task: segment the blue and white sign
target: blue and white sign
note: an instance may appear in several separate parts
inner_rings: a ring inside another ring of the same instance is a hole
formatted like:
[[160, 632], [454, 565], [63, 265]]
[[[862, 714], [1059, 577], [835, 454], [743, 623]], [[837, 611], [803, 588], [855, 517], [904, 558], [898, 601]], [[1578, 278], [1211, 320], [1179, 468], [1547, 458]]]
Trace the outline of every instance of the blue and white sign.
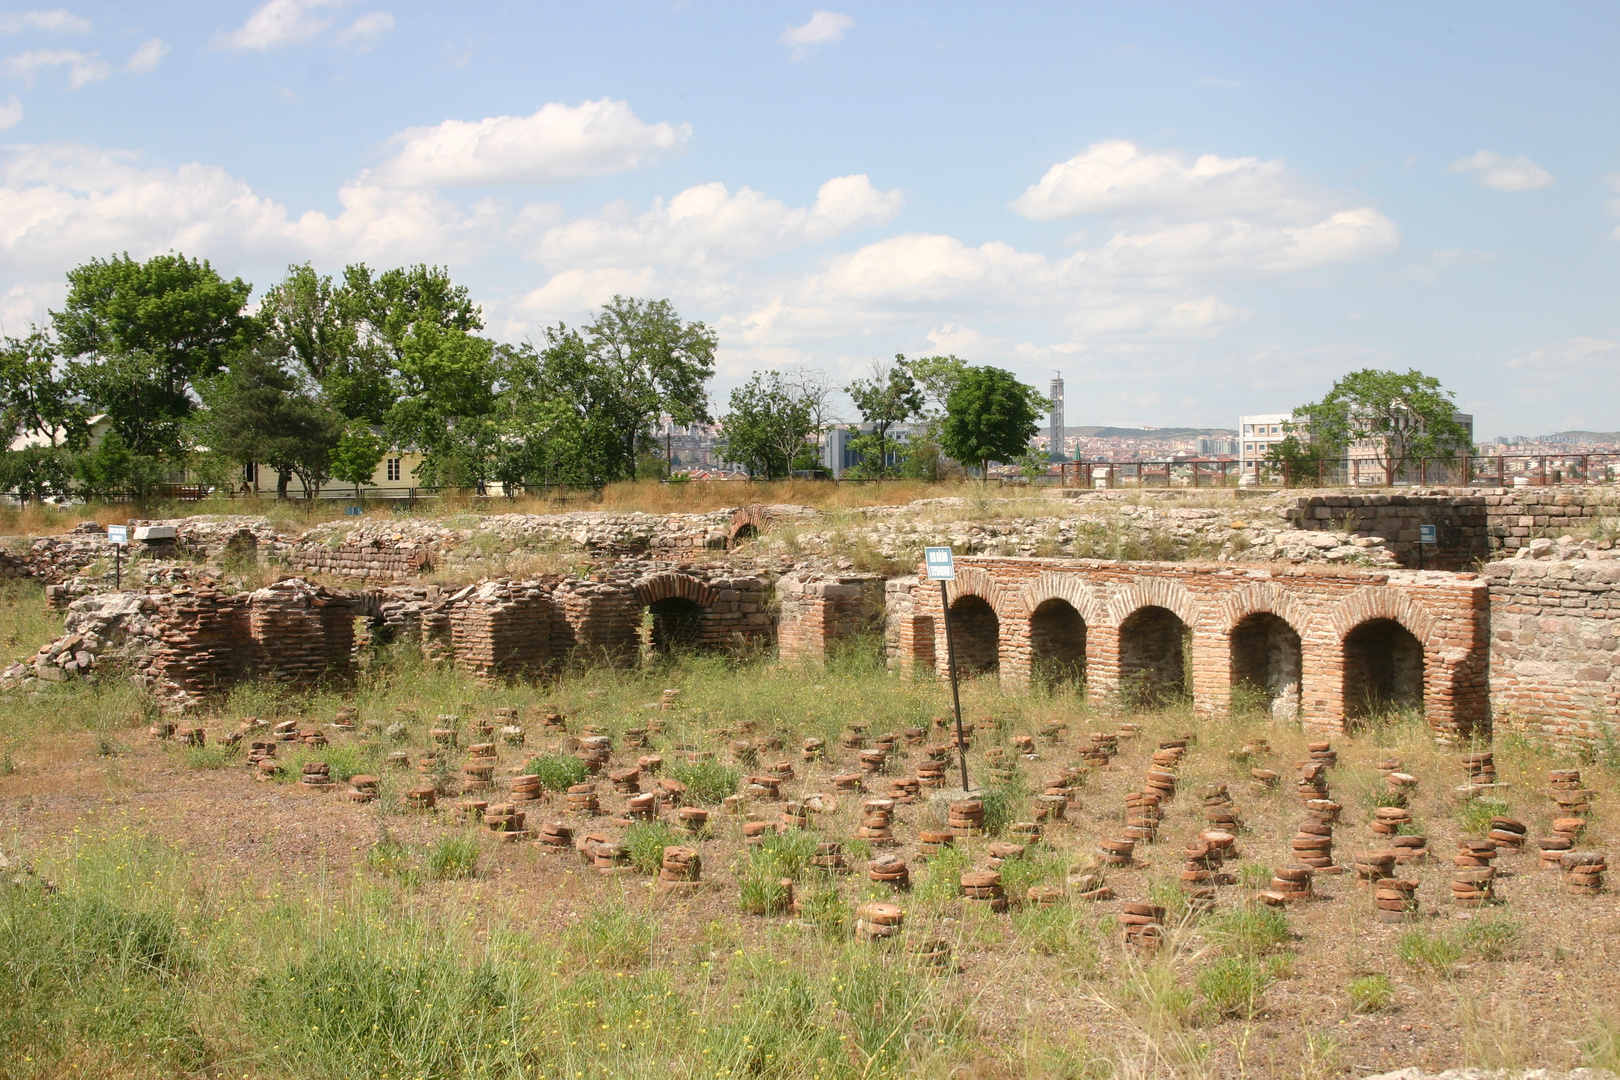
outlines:
[[107, 528], [107, 539], [110, 544], [116, 546], [128, 546], [128, 530], [127, 526], [120, 526], [114, 525]]
[[1437, 527], [1433, 525], [1419, 525], [1419, 543], [1429, 545], [1437, 544]]
[[927, 547], [924, 552], [928, 580], [949, 581], [955, 580], [953, 553], [951, 547]]

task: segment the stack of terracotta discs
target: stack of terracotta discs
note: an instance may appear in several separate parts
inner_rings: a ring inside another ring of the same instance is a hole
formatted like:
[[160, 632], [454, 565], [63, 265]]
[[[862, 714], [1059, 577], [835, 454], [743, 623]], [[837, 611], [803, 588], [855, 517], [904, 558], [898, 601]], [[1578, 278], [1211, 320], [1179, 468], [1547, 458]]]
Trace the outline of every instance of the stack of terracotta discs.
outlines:
[[1061, 885], [1041, 884], [1029, 886], [1026, 893], [1026, 901], [1032, 908], [1049, 908], [1061, 906], [1067, 897], [1064, 889]]
[[1208, 829], [1201, 832], [1198, 839], [1203, 842], [1210, 845], [1219, 851], [1224, 861], [1230, 861], [1239, 858], [1240, 854], [1236, 846], [1236, 835], [1232, 832], [1222, 829]]
[[520, 774], [511, 778], [509, 785], [510, 799], [515, 804], [524, 804], [539, 801], [543, 794], [541, 778], [536, 774]]
[[1331, 825], [1338, 823], [1342, 810], [1342, 805], [1331, 799], [1312, 799], [1306, 801], [1304, 805], [1305, 814], [1308, 819]]
[[608, 771], [608, 778], [615, 792], [620, 794], [631, 795], [640, 793], [640, 770], [636, 768], [621, 768]]
[[502, 741], [510, 746], [522, 747], [526, 741], [526, 731], [522, 726], [515, 724], [506, 724], [499, 729]]
[[838, 741], [839, 745], [842, 749], [857, 751], [866, 747], [866, 740], [863, 729], [856, 727], [852, 727], [839, 735]]
[[1573, 842], [1579, 840], [1585, 829], [1586, 825], [1585, 819], [1580, 817], [1561, 817], [1553, 820], [1550, 827], [1551, 835], [1568, 838]]
[[1075, 899], [1088, 902], [1095, 902], [1114, 899], [1112, 890], [1105, 885], [1102, 875], [1095, 871], [1082, 871], [1068, 876], [1067, 883]]
[[859, 906], [856, 911], [855, 935], [858, 940], [865, 941], [883, 940], [897, 936], [901, 932], [904, 918], [903, 910], [899, 906], [878, 902], [868, 902]]
[[1163, 907], [1145, 903], [1124, 903], [1119, 918], [1125, 943], [1147, 949], [1157, 949], [1162, 943], [1164, 936], [1163, 922], [1165, 911]]
[[514, 837], [531, 835], [525, 828], [526, 812], [507, 803], [489, 805], [484, 813], [484, 824], [492, 832], [508, 834]]
[[982, 834], [984, 826], [984, 803], [976, 799], [954, 801], [950, 805], [947, 825], [956, 836], [976, 836]]
[[1190, 740], [1186, 738], [1162, 741], [1151, 756], [1152, 763], [1167, 768], [1172, 768], [1181, 761], [1184, 756]]
[[1403, 771], [1404, 766], [1401, 759], [1392, 757], [1381, 758], [1374, 766], [1381, 773], [1387, 775], [1390, 773]]
[[1462, 761], [1467, 777], [1468, 783], [1472, 785], [1489, 785], [1497, 783], [1493, 752], [1485, 751], [1462, 755]]
[[1022, 756], [1032, 759], [1036, 756], [1034, 736], [1022, 735], [1014, 735], [1009, 738], [1009, 744], [1014, 752]]
[[1400, 923], [1410, 921], [1417, 917], [1419, 908], [1416, 892], [1419, 886], [1417, 881], [1391, 877], [1377, 879], [1374, 889], [1376, 920], [1382, 923]]
[[660, 754], [650, 754], [637, 757], [637, 768], [645, 775], [654, 776], [661, 772], [664, 759]]
[[690, 807], [683, 807], [678, 810], [676, 816], [682, 831], [691, 834], [697, 834], [703, 832], [707, 825], [708, 817], [708, 811], [702, 808]]
[[813, 761], [822, 757], [825, 752], [825, 739], [811, 737], [803, 740], [801, 751], [801, 758], [806, 761]]
[[1395, 852], [1398, 864], [1407, 864], [1425, 859], [1427, 855], [1427, 840], [1425, 836], [1407, 835], [1399, 835], [1388, 838], [1386, 842], [1389, 849]]
[[591, 832], [581, 832], [574, 835], [573, 845], [580, 854], [584, 862], [588, 865], [594, 865], [594, 850], [598, 844], [610, 842], [610, 838], [606, 834]]
[[1569, 851], [1563, 854], [1561, 861], [1566, 891], [1573, 895], [1590, 895], [1603, 891], [1603, 875], [1606, 870], [1606, 859], [1602, 853]]
[[901, 733], [904, 743], [909, 746], [921, 745], [927, 737], [927, 732], [925, 728], [918, 726], [904, 728]]
[[938, 763], [942, 766], [948, 765], [954, 757], [954, 752], [951, 746], [943, 744], [930, 744], [924, 748], [924, 756], [927, 761]]
[[891, 780], [889, 798], [896, 803], [905, 804], [915, 803], [920, 794], [920, 783], [915, 777], [903, 777]]
[[825, 871], [843, 874], [851, 871], [846, 861], [839, 842], [821, 842], [816, 845], [815, 853], [809, 858], [809, 864]]
[[893, 801], [886, 799], [869, 799], [864, 802], [862, 823], [856, 834], [857, 838], [868, 841], [873, 847], [883, 847], [892, 846], [894, 842], [891, 820]]
[[601, 772], [609, 763], [612, 753], [611, 739], [601, 735], [592, 735], [580, 738], [580, 745], [575, 756], [585, 764], [588, 771], [593, 775]]
[[1250, 757], [1266, 756], [1272, 753], [1268, 740], [1261, 738], [1248, 740], [1242, 748], [1241, 753]]
[[779, 819], [780, 828], [784, 830], [791, 829], [806, 829], [810, 827], [809, 812], [808, 808], [802, 802], [788, 802], [783, 804]]
[[1231, 799], [1228, 787], [1225, 783], [1207, 785], [1202, 794], [1206, 822], [1211, 825], [1229, 830], [1236, 830], [1240, 825], [1240, 820], [1235, 803]]
[[1038, 844], [1043, 838], [1043, 828], [1039, 822], [1031, 821], [1015, 821], [1007, 827], [1008, 834], [1016, 841], [1023, 844]]
[[686, 803], [687, 787], [681, 782], [671, 777], [660, 778], [657, 784], [657, 791], [659, 799], [664, 806], [672, 808], [679, 808]]
[[913, 943], [910, 947], [909, 952], [917, 964], [924, 967], [950, 968], [951, 964], [951, 947], [948, 942], [940, 939], [930, 939]]
[[1360, 852], [1353, 857], [1353, 868], [1359, 881], [1376, 881], [1393, 878], [1396, 856], [1393, 851], [1385, 850]]
[[1014, 783], [1019, 775], [1015, 757], [1003, 747], [992, 747], [984, 753], [984, 766], [992, 785], [1005, 786]]
[[733, 764], [745, 768], [752, 768], [757, 763], [757, 752], [753, 743], [746, 740], [735, 740], [730, 742], [728, 748]]
[[1126, 867], [1133, 865], [1133, 853], [1136, 842], [1135, 838], [1128, 837], [1117, 839], [1103, 839], [1099, 843], [1100, 860], [1104, 865]]
[[1401, 828], [1411, 824], [1412, 818], [1410, 811], [1403, 807], [1376, 807], [1369, 823], [1370, 832], [1382, 836], [1396, 836]]
[[633, 872], [630, 862], [630, 853], [624, 845], [614, 842], [598, 842], [590, 850], [592, 863], [598, 874], [606, 876], [617, 876]]
[[539, 829], [539, 840], [543, 850], [554, 853], [564, 852], [572, 845], [573, 837], [573, 830], [565, 822], [551, 821], [541, 825]]
[[422, 786], [409, 789], [406, 793], [407, 807], [411, 809], [423, 810], [433, 809], [436, 804], [437, 794], [436, 789], [431, 786]]
[[780, 788], [781, 780], [775, 776], [763, 775], [755, 775], [748, 778], [745, 793], [749, 798], [764, 801], [778, 801], [781, 797]]
[[644, 792], [630, 797], [626, 803], [628, 818], [633, 822], [637, 821], [644, 822], [656, 820], [658, 812], [658, 796], [651, 792]]
[[861, 774], [857, 773], [839, 774], [832, 777], [835, 790], [850, 792], [856, 792], [864, 790]]
[[[185, 727], [176, 729], [174, 736], [183, 744], [189, 746], [204, 746], [206, 742], [206, 730], [201, 727]], [[321, 742], [308, 745], [327, 745], [323, 735]]]
[[1037, 822], [1060, 822], [1065, 819], [1069, 801], [1065, 789], [1050, 790], [1034, 798], [1034, 817]]
[[621, 744], [627, 749], [641, 749], [647, 745], [647, 732], [645, 728], [630, 728], [623, 731], [621, 735]]
[[989, 845], [986, 852], [988, 865], [992, 868], [998, 868], [1005, 862], [1022, 858], [1026, 850], [1025, 845], [1003, 841], [996, 841]]
[[1297, 792], [1302, 801], [1327, 798], [1329, 791], [1327, 779], [1328, 766], [1318, 761], [1305, 762], [1301, 770], [1301, 776], [1297, 784]]
[[983, 908], [995, 912], [1005, 912], [1009, 906], [999, 872], [994, 870], [964, 872], [960, 878], [964, 904], [969, 907]]
[[1575, 788], [1554, 788], [1548, 792], [1557, 804], [1560, 816], [1585, 817], [1591, 812], [1590, 792], [1577, 787]]
[[949, 830], [918, 830], [917, 836], [919, 856], [924, 859], [932, 855], [940, 854], [954, 846], [955, 834]]
[[743, 824], [743, 833], [746, 845], [755, 847], [763, 845], [764, 841], [773, 831], [770, 823], [762, 821], [750, 821]]
[[567, 723], [565, 718], [562, 714], [555, 712], [546, 712], [542, 719], [542, 726], [546, 729], [556, 731], [567, 731]]
[[873, 747], [883, 751], [886, 755], [894, 753], [895, 747], [899, 741], [899, 733], [887, 732], [876, 736], [873, 740]]
[[[298, 726], [298, 721], [295, 719], [277, 722], [272, 729], [272, 733], [277, 741], [288, 742], [297, 741], [299, 737]], [[168, 721], [160, 721], [152, 725], [152, 733], [155, 738], [168, 738], [172, 736], [175, 730], [175, 723]]]
[[409, 754], [405, 751], [396, 750], [389, 753], [386, 757], [386, 761], [390, 766], [400, 768], [407, 768], [411, 765]]
[[746, 799], [743, 795], [728, 795], [723, 798], [722, 803], [723, 812], [730, 815], [741, 816], [747, 812]]
[[1460, 907], [1475, 907], [1490, 903], [1494, 898], [1493, 884], [1496, 871], [1493, 865], [1497, 852], [1495, 843], [1488, 840], [1464, 840], [1459, 843], [1458, 852], [1453, 859], [1454, 867], [1451, 886], [1453, 903]]
[[1313, 890], [1314, 868], [1304, 864], [1289, 864], [1275, 868], [1270, 886], [1270, 892], [1281, 896], [1284, 902], [1297, 902], [1310, 899], [1314, 894]]
[[958, 749], [964, 751], [970, 750], [975, 729], [973, 723], [963, 723], [959, 731], [953, 728], [950, 734], [950, 743], [953, 749]]
[[251, 742], [247, 756], [247, 763], [250, 768], [258, 765], [261, 761], [276, 758], [276, 742], [266, 740], [257, 740]]
[[658, 879], [660, 890], [667, 892], [690, 891], [701, 882], [702, 871], [701, 856], [695, 848], [677, 846], [664, 847]]
[[862, 771], [871, 774], [877, 774], [883, 772], [886, 766], [888, 757], [887, 752], [881, 749], [866, 749], [860, 751], [858, 755], [859, 764]]
[[1117, 731], [1119, 739], [1132, 739], [1139, 735], [1142, 729], [1142, 724], [1131, 722], [1123, 722], [1118, 725]]
[[1147, 771], [1144, 780], [1144, 793], [1158, 796], [1161, 802], [1168, 802], [1175, 796], [1176, 784], [1175, 774], [1160, 768], [1152, 768]]
[[496, 744], [492, 742], [480, 742], [469, 745], [469, 759], [496, 759], [498, 755]]
[[1512, 853], [1520, 852], [1527, 838], [1527, 828], [1525, 824], [1515, 819], [1498, 816], [1490, 818], [1490, 829], [1487, 838], [1495, 842], [1499, 850], [1506, 850]]
[[[305, 746], [318, 747], [329, 745], [329, 741], [323, 731], [317, 728], [300, 731], [299, 739]], [[177, 736], [183, 734], [187, 742], [195, 740], [194, 729], [186, 728], [181, 732], [177, 732]]]
[[599, 802], [595, 785], [587, 783], [571, 786], [568, 790], [566, 797], [566, 808], [571, 813], [588, 816], [595, 816], [599, 811]]
[[900, 890], [909, 888], [910, 883], [908, 866], [904, 860], [893, 854], [883, 854], [869, 862], [869, 877], [871, 881], [887, 885]]
[[1179, 882], [1187, 895], [1192, 910], [1207, 911], [1215, 906], [1217, 886], [1231, 883], [1231, 877], [1220, 872], [1223, 860], [1219, 849], [1203, 841], [1193, 841], [1184, 848], [1184, 863]]
[[1392, 805], [1405, 806], [1418, 783], [1418, 778], [1410, 774], [1396, 771], [1385, 775], [1386, 790]]
[[1540, 853], [1540, 867], [1544, 869], [1561, 868], [1563, 855], [1573, 849], [1574, 841], [1568, 837], [1560, 836], [1552, 836], [1539, 839], [1535, 841]]
[[1128, 838], [1151, 844], [1155, 838], [1158, 825], [1161, 819], [1158, 795], [1136, 792], [1125, 794], [1126, 814], [1126, 823], [1124, 834]]
[[458, 736], [454, 726], [457, 719], [454, 715], [442, 714], [437, 717], [440, 726], [430, 729], [430, 736], [435, 743], [446, 746], [455, 746], [458, 742]]
[[457, 804], [463, 819], [471, 823], [481, 823], [489, 805], [487, 801], [475, 799], [464, 799]]
[[494, 766], [485, 759], [475, 759], [470, 761], [463, 767], [462, 774], [463, 791], [487, 791], [492, 786]]
[[379, 779], [376, 775], [362, 774], [357, 774], [350, 777], [351, 789], [348, 794], [350, 801], [363, 804], [375, 801], [378, 796]]
[[767, 774], [775, 777], [781, 782], [786, 783], [796, 778], [796, 772], [792, 762], [785, 760], [779, 760], [769, 764], [766, 769]]
[[420, 775], [431, 776], [438, 772], [439, 766], [439, 755], [434, 752], [425, 752], [417, 758], [416, 768]]
[[1281, 775], [1274, 770], [1256, 767], [1250, 769], [1251, 788], [1258, 793], [1265, 793], [1276, 789]]
[[334, 714], [333, 727], [346, 731], [352, 731], [357, 727], [358, 711], [356, 707], [346, 705], [338, 708]]
[[303, 764], [300, 784], [305, 787], [324, 790], [334, 786], [329, 776], [330, 770], [327, 763], [310, 761]]
[[942, 763], [932, 760], [923, 760], [917, 765], [916, 779], [920, 788], [932, 790], [944, 787], [945, 783], [945, 767]]
[[1299, 829], [1291, 843], [1292, 852], [1297, 863], [1309, 866], [1317, 870], [1325, 870], [1334, 866], [1332, 855], [1332, 825], [1307, 820], [1301, 822]]
[[1549, 790], [1579, 790], [1581, 786], [1581, 774], [1579, 769], [1562, 769], [1560, 770], [1549, 770], [1548, 777]]
[[1312, 742], [1307, 744], [1307, 749], [1310, 757], [1310, 761], [1316, 763], [1331, 767], [1337, 764], [1337, 756], [1330, 743], [1323, 740], [1323, 742]]

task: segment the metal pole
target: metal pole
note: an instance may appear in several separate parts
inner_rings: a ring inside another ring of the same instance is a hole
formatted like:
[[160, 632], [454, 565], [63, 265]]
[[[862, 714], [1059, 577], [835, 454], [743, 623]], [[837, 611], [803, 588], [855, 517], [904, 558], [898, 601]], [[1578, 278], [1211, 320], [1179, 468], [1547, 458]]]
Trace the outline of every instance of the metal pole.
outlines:
[[121, 591], [121, 559], [122, 545], [115, 545], [115, 590]]
[[965, 755], [966, 751], [958, 686], [957, 665], [949, 611], [949, 601], [946, 581], [941, 579], [940, 584], [944, 631], [946, 639], [949, 680], [951, 687], [958, 748], [962, 788], [965, 794], [970, 790]]

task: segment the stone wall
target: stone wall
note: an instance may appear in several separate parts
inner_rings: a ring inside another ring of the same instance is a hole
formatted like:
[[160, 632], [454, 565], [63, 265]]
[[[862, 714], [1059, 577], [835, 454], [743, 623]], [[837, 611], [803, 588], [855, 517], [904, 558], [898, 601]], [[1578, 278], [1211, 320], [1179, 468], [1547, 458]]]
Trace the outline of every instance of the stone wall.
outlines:
[[818, 574], [789, 574], [776, 581], [778, 654], [783, 659], [823, 662], [836, 652], [841, 643], [851, 643], [871, 627], [881, 612], [883, 581], [875, 575], [863, 574], [841, 576]]
[[1498, 729], [1514, 730], [1566, 746], [1580, 742], [1603, 742], [1620, 735], [1620, 561], [1613, 552], [1567, 551], [1551, 561], [1523, 557], [1493, 563], [1484, 568], [1491, 601], [1490, 679], [1493, 708]]
[[331, 547], [319, 544], [302, 544], [282, 554], [281, 559], [289, 568], [304, 573], [316, 573], [374, 581], [400, 581], [433, 568], [433, 549], [423, 545], [389, 545], [375, 539], [361, 544]]
[[[949, 592], [960, 670], [997, 670], [1004, 685], [1022, 689], [1044, 668], [1059, 677], [1082, 675], [1091, 689], [1108, 695], [1152, 699], [1187, 693], [1206, 715], [1228, 711], [1237, 685], [1259, 694], [1274, 711], [1295, 713], [1310, 731], [1342, 731], [1375, 704], [1421, 707], [1439, 738], [1450, 740], [1489, 730], [1486, 586], [1478, 574], [1295, 567], [1283, 570], [1175, 563], [1105, 563], [1100, 561], [961, 557]], [[917, 672], [928, 663], [943, 677], [946, 657], [940, 597], [930, 583], [911, 587], [911, 615], [889, 623], [900, 670]], [[1083, 656], [1065, 655], [1055, 645], [1082, 636]], [[1178, 639], [1188, 642], [1187, 664], [1170, 655]], [[1042, 632], [1046, 620], [1062, 620], [1066, 633]], [[1412, 683], [1412, 649], [1422, 659], [1419, 679]], [[1369, 689], [1394, 700], [1368, 702]], [[1272, 655], [1283, 648], [1297, 650], [1291, 658]]]
[[473, 588], [453, 608], [450, 615], [452, 649], [457, 667], [483, 680], [493, 680], [538, 675], [549, 666], [551, 655], [552, 600], [549, 588], [538, 582], [520, 583], [490, 581]]

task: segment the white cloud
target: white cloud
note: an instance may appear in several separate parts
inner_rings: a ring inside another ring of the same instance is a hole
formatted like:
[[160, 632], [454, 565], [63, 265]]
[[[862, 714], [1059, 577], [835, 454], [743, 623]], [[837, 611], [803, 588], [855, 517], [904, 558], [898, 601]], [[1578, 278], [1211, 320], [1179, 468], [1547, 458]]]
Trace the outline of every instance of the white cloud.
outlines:
[[1553, 185], [1555, 177], [1523, 154], [1509, 160], [1491, 151], [1481, 150], [1472, 156], [1458, 160], [1447, 166], [1447, 171], [1453, 173], [1476, 172], [1479, 185], [1503, 193], [1515, 193], [1535, 190]]
[[4, 130], [14, 126], [22, 120], [24, 113], [23, 107], [17, 96], [13, 94], [0, 103], [0, 130]]
[[340, 6], [345, 0], [269, 0], [250, 14], [243, 26], [233, 31], [219, 35], [216, 42], [225, 47], [262, 51], [312, 40], [334, 24], [334, 18], [320, 14], [320, 9]]
[[864, 174], [834, 178], [822, 184], [812, 207], [791, 207], [744, 186], [733, 194], [719, 181], [686, 189], [667, 201], [658, 198], [647, 211], [633, 217], [623, 205], [610, 206], [601, 215], [552, 227], [543, 232], [531, 253], [543, 263], [560, 267], [647, 265], [681, 267], [704, 274], [723, 273], [740, 261], [830, 239], [852, 228], [888, 221], [898, 210], [903, 199], [900, 191], [878, 191]]
[[131, 56], [123, 69], [131, 74], [145, 74], [155, 69], [166, 54], [170, 51], [170, 47], [163, 42], [161, 38], [153, 38], [142, 43]]
[[395, 25], [395, 17], [390, 13], [383, 10], [360, 15], [351, 26], [336, 35], [335, 42], [340, 45], [352, 47], [360, 51], [368, 50], [381, 36], [391, 31]]
[[783, 32], [779, 40], [783, 43], [794, 47], [793, 58], [799, 59], [815, 46], [835, 43], [841, 40], [845, 32], [856, 24], [852, 17], [843, 14], [817, 9], [806, 23], [790, 28]]
[[30, 29], [48, 32], [88, 32], [92, 27], [90, 20], [72, 14], [64, 9], [51, 9], [4, 13], [0, 13], [0, 32], [17, 33]]
[[1508, 360], [1506, 366], [1513, 369], [1549, 370], [1557, 372], [1562, 376], [1576, 376], [1593, 372], [1620, 373], [1620, 341], [1595, 337], [1583, 336], [1556, 342]]
[[69, 67], [69, 85], [76, 91], [91, 82], [107, 78], [111, 67], [93, 53], [87, 54], [71, 50], [34, 50], [0, 59], [0, 76], [22, 79], [26, 85], [32, 87], [40, 70], [63, 66]]
[[550, 103], [528, 117], [496, 116], [477, 121], [447, 120], [436, 126], [407, 129], [393, 137], [400, 151], [374, 172], [378, 182], [409, 187], [546, 183], [617, 172], [648, 164], [685, 143], [691, 137], [690, 125], [648, 124], [637, 118], [627, 103], [605, 98], [575, 106]]

